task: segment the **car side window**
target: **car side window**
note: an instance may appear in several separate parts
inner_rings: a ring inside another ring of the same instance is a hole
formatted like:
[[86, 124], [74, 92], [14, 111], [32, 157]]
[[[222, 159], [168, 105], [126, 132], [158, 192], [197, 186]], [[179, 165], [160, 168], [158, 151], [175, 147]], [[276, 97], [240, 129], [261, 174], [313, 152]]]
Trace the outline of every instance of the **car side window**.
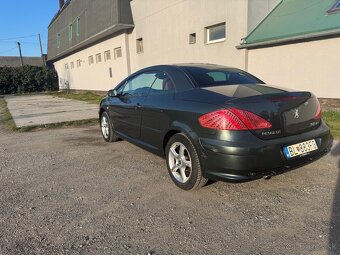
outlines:
[[153, 95], [170, 94], [175, 92], [175, 86], [174, 84], [167, 74], [160, 72], [156, 74], [156, 79], [153, 84], [150, 90], [149, 95]]
[[123, 86], [118, 89], [118, 93], [122, 96], [146, 96], [149, 92], [150, 88], [157, 78], [155, 72], [146, 72], [148, 73], [143, 73], [136, 76], [131, 79], [126, 81], [126, 82]]

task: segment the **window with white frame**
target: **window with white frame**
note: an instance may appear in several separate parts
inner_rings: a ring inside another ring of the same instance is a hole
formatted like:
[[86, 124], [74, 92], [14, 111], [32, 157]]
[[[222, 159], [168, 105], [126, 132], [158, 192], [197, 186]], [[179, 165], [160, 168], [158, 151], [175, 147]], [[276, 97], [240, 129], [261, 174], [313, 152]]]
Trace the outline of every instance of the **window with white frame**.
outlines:
[[71, 62], [70, 65], [71, 69], [74, 69], [74, 62]]
[[111, 51], [109, 50], [107, 51], [105, 51], [104, 54], [104, 60], [106, 61], [111, 60]]
[[102, 58], [101, 53], [97, 53], [99, 54], [96, 54], [96, 63], [98, 63], [102, 62]]
[[79, 58], [77, 61], [77, 66], [78, 68], [81, 67], [81, 60]]
[[65, 66], [65, 70], [68, 70], [69, 68], [68, 63], [66, 63]]
[[114, 51], [114, 57], [115, 59], [123, 57], [122, 56], [122, 51], [121, 47], [117, 47], [119, 48], [115, 48]]
[[210, 26], [205, 28], [206, 34], [206, 43], [213, 43], [225, 41], [226, 37], [226, 23], [221, 23], [216, 25]]

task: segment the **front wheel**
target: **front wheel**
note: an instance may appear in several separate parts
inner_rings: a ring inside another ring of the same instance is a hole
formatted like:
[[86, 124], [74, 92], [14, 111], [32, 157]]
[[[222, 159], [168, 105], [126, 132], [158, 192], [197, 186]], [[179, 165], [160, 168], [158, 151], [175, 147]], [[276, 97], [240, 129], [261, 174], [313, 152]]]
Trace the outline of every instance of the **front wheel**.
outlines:
[[106, 142], [114, 142], [119, 140], [119, 138], [114, 134], [110, 119], [107, 113], [108, 112], [103, 112], [100, 119], [100, 124], [101, 132], [103, 137]]
[[166, 147], [166, 158], [168, 170], [171, 178], [176, 185], [180, 188], [186, 190], [191, 190], [198, 189], [202, 187], [206, 184], [208, 180], [202, 175], [202, 171], [197, 152], [193, 144], [185, 135], [180, 133], [181, 134], [175, 134], [169, 141]]

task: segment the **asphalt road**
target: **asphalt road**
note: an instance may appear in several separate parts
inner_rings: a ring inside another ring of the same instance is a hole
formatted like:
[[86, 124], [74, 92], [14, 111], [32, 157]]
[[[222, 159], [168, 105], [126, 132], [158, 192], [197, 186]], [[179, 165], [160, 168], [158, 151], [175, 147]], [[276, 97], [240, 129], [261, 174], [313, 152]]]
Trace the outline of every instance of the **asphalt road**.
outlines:
[[238, 184], [215, 182], [195, 192], [186, 192], [179, 189], [173, 184], [168, 176], [164, 160], [124, 141], [110, 144], [103, 142], [98, 127], [60, 129], [23, 133], [8, 133], [0, 125], [0, 255], [36, 254], [258, 254], [340, 254], [340, 146], [337, 142], [332, 152], [320, 160], [304, 167], [266, 180], [261, 180]]

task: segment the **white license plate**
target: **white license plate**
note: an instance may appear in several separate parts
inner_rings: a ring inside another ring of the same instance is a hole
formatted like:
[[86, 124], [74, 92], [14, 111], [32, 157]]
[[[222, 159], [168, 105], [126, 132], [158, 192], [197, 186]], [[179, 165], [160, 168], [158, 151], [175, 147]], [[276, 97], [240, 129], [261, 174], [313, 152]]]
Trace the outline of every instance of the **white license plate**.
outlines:
[[285, 147], [284, 148], [284, 152], [286, 157], [288, 158], [292, 158], [297, 156], [301, 156], [307, 154], [312, 151], [314, 151], [318, 149], [318, 147], [315, 140], [313, 140], [315, 139], [303, 142]]

